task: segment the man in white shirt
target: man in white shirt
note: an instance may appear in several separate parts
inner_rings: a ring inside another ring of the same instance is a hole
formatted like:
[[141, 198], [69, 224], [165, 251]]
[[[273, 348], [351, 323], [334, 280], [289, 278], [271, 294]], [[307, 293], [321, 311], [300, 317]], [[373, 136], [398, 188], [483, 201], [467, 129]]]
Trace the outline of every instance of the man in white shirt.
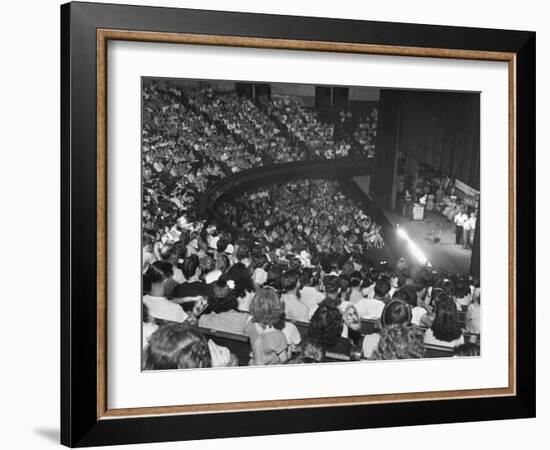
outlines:
[[471, 248], [475, 231], [476, 221], [476, 216], [474, 212], [472, 212], [469, 218], [465, 222], [463, 228], [463, 249]]
[[316, 287], [312, 286], [304, 286], [300, 291], [300, 301], [306, 305], [310, 309], [316, 306], [324, 300], [325, 296], [322, 292], [319, 291]]
[[455, 228], [455, 243], [460, 246], [463, 236], [463, 229], [464, 225], [468, 220], [468, 215], [461, 209], [458, 213], [454, 218]]
[[385, 278], [377, 280], [374, 289], [374, 298], [370, 299], [364, 298], [355, 303], [355, 307], [359, 315], [363, 319], [379, 319], [384, 308], [388, 293], [390, 289], [390, 282]]
[[147, 306], [150, 316], [162, 320], [181, 323], [185, 321], [188, 316], [182, 308], [181, 306], [163, 297], [145, 295], [143, 298], [143, 303]]

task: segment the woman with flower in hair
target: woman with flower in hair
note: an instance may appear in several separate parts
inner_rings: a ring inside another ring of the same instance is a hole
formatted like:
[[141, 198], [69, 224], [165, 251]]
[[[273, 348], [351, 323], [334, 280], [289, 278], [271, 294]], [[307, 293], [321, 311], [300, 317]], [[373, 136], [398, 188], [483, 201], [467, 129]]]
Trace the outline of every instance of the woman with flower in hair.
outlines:
[[238, 302], [233, 289], [235, 287], [233, 281], [218, 280], [212, 284], [211, 292], [208, 297], [207, 306], [204, 312], [199, 319], [198, 325], [202, 327], [237, 334], [245, 334], [245, 327], [249, 319], [249, 315], [243, 312], [238, 311]]
[[250, 304], [249, 309], [252, 319], [246, 326], [246, 334], [249, 336], [252, 350], [252, 356], [249, 365], [270, 365], [283, 363], [289, 358], [289, 354], [287, 340], [284, 333], [279, 329], [284, 318], [284, 306], [281, 302], [277, 293], [273, 288], [262, 288], [257, 291]]
[[250, 274], [249, 270], [243, 263], [239, 262], [229, 268], [225, 274], [220, 278], [226, 281], [232, 288], [237, 299], [238, 305], [238, 310], [241, 311], [248, 312], [250, 303], [255, 293], [255, 286]]

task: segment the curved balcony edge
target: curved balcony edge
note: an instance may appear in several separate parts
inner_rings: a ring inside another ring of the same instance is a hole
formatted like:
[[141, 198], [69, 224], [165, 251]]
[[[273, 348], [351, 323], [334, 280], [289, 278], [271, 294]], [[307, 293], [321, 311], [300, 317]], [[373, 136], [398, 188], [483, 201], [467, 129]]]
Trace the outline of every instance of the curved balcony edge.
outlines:
[[247, 191], [251, 189], [273, 184], [287, 182], [299, 179], [348, 179], [355, 176], [368, 175], [372, 174], [373, 166], [373, 159], [365, 159], [339, 158], [335, 159], [307, 160], [275, 164], [244, 170], [228, 176], [218, 181], [208, 189], [201, 199], [200, 209], [203, 216], [214, 219], [233, 233], [243, 233], [234, 227], [215, 211], [215, 205], [220, 199]]

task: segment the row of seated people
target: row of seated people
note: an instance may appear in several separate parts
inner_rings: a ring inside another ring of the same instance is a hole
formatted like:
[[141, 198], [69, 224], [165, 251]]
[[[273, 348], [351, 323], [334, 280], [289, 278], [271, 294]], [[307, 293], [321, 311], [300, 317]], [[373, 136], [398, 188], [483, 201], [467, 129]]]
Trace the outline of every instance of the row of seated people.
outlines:
[[[154, 262], [148, 269], [145, 278], [151, 283], [144, 298], [144, 350], [149, 353], [156, 332], [170, 324], [181, 323], [211, 337], [211, 345], [227, 343], [228, 353], [233, 353], [232, 364], [279, 364], [303, 353], [304, 349], [318, 349], [316, 361], [356, 359], [394, 359], [435, 356], [429, 351], [432, 347], [447, 355], [466, 344], [478, 349], [479, 333], [466, 332], [473, 325], [479, 325], [479, 315], [471, 312], [479, 309], [479, 289], [474, 286], [470, 301], [458, 289], [456, 295], [452, 294], [455, 285], [446, 278], [435, 286], [419, 286], [425, 272], [416, 273], [415, 284], [406, 284], [411, 280], [404, 269], [400, 272], [401, 277], [388, 278], [383, 274], [371, 273], [378, 279], [372, 284], [370, 279], [361, 284], [362, 274], [347, 266], [328, 268], [320, 286], [312, 270], [301, 269], [302, 286], [297, 282], [296, 270], [290, 268], [285, 272], [271, 268], [264, 274], [247, 266], [245, 261], [217, 269], [217, 279], [208, 284], [200, 280], [198, 268], [191, 263], [194, 258], [186, 258], [182, 267], [186, 281], [174, 286], [172, 265], [167, 261]], [[459, 324], [458, 312], [467, 305], [467, 323], [464, 328]], [[394, 341], [396, 347], [388, 346], [386, 338]], [[364, 290], [358, 295], [357, 284]], [[373, 292], [373, 297], [369, 299], [369, 290]], [[408, 338], [406, 343], [397, 340]]]
[[219, 92], [209, 89], [187, 87], [182, 89], [183, 94], [187, 97], [190, 104], [214, 122], [222, 124], [228, 132], [253, 145], [258, 153], [262, 155], [266, 161], [275, 162], [287, 162], [306, 159], [306, 155], [302, 148], [289, 142], [271, 119], [247, 97], [237, 95], [235, 92]]
[[155, 82], [144, 86], [143, 93], [142, 163], [143, 183], [143, 218], [144, 228], [150, 232], [155, 240], [159, 240], [164, 232], [175, 224], [182, 211], [186, 211], [189, 216], [196, 217], [199, 196], [207, 189], [209, 184], [229, 174], [264, 164], [261, 155], [251, 152], [248, 146], [211, 124], [206, 123], [200, 116], [181, 102], [181, 92], [174, 88], [161, 89]]
[[357, 127], [353, 134], [356, 141], [359, 142], [362, 156], [370, 158], [373, 158], [375, 154], [378, 119], [378, 108], [373, 108], [370, 113], [363, 117], [359, 118], [359, 122]]
[[312, 109], [305, 108], [299, 101], [290, 97], [275, 97], [270, 100], [264, 99], [264, 105], [269, 115], [274, 117], [285, 126], [288, 132], [296, 141], [300, 142], [309, 149], [310, 157], [330, 159], [340, 157], [347, 157], [352, 147], [347, 140], [335, 140], [334, 135], [335, 124], [323, 122], [318, 118], [318, 114]]
[[219, 202], [216, 206], [217, 212], [235, 227], [271, 243], [277, 240], [284, 241], [289, 252], [299, 248], [313, 248], [319, 252], [332, 252], [343, 254], [347, 249], [359, 252], [374, 247], [381, 248], [384, 244], [380, 227], [366, 215], [356, 203], [347, 197], [340, 191], [338, 181], [332, 180], [310, 180], [306, 179], [258, 188], [244, 192], [230, 200]]
[[351, 142], [351, 146], [355, 155], [360, 158], [373, 158], [375, 154], [378, 120], [378, 107], [373, 107], [368, 111], [364, 111], [361, 113], [353, 112], [350, 110], [340, 112], [336, 121], [335, 135], [339, 140]]
[[[225, 93], [207, 89], [188, 87], [162, 87], [154, 81], [144, 83], [143, 98], [142, 161], [143, 171], [143, 224], [154, 241], [159, 241], [164, 233], [174, 225], [183, 212], [194, 219], [198, 219], [197, 205], [201, 196], [212, 183], [229, 174], [275, 162], [286, 162], [302, 160], [308, 157], [328, 158], [346, 155], [338, 151], [320, 151], [308, 156], [300, 145], [290, 143], [277, 126], [263, 110], [248, 99], [233, 92]], [[300, 110], [299, 116], [307, 117], [308, 142], [315, 142], [311, 133], [318, 133], [317, 138], [325, 141], [318, 149], [336, 145], [326, 130], [330, 128], [315, 119], [315, 114], [306, 110], [295, 101], [289, 100], [294, 107]], [[280, 101], [274, 98], [270, 104], [277, 105]]]

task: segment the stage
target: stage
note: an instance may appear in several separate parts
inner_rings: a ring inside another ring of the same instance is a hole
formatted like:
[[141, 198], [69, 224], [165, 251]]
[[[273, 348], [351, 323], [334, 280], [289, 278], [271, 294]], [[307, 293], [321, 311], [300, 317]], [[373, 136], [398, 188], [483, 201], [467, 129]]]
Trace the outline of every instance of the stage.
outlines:
[[[469, 273], [472, 253], [471, 249], [463, 249], [461, 245], [455, 245], [455, 235], [452, 222], [447, 221], [445, 217], [430, 211], [425, 211], [424, 221], [414, 221], [404, 217], [394, 211], [381, 210], [396, 231], [398, 225], [405, 230], [407, 234], [410, 238], [417, 246], [434, 268], [440, 268], [457, 273]], [[440, 243], [434, 243], [433, 237], [440, 237]]]

